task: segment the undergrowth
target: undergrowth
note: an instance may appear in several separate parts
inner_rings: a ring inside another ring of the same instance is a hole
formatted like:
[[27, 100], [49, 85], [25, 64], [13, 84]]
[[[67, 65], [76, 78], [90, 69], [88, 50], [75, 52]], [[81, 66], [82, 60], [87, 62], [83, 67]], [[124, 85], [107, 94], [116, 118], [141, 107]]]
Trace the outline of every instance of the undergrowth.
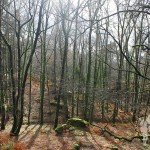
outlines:
[[14, 142], [8, 134], [4, 133], [0, 133], [0, 150], [27, 150], [27, 149], [23, 144], [16, 142]]

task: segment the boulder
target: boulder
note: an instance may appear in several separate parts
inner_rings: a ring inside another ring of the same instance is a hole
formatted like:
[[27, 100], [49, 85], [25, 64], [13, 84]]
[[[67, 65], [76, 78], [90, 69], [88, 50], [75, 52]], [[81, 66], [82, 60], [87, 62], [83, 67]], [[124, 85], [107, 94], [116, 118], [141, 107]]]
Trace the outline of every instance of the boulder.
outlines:
[[77, 127], [86, 128], [88, 125], [89, 127], [89, 122], [86, 121], [82, 119], [78, 118], [70, 118], [69, 120], [68, 118], [67, 124], [71, 126]]
[[69, 128], [68, 124], [62, 124], [62, 125], [56, 128], [55, 127], [55, 132], [58, 134], [62, 134], [64, 130], [69, 129]]

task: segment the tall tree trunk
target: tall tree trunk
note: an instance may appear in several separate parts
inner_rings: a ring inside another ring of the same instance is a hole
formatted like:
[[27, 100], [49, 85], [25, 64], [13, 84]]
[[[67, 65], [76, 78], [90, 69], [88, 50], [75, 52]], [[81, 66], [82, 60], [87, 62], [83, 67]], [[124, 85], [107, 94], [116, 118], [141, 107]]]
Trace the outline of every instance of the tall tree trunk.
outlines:
[[43, 115], [44, 112], [43, 111], [44, 99], [45, 89], [45, 85], [46, 69], [46, 36], [47, 32], [48, 20], [48, 16], [46, 16], [46, 22], [43, 35], [43, 40], [41, 42], [43, 43], [41, 49], [41, 69], [40, 84], [40, 124], [43, 124], [43, 118], [44, 120]]
[[30, 74], [29, 79], [29, 96], [28, 109], [28, 125], [30, 125], [31, 111], [31, 104], [32, 96], [31, 98], [32, 94], [31, 96], [32, 92], [31, 94], [32, 84], [32, 65], [31, 63], [30, 69], [29, 76]]
[[55, 35], [55, 39], [54, 48], [54, 80], [53, 78], [54, 82], [53, 80], [54, 84], [54, 91], [56, 94], [57, 85], [57, 81], [56, 68], [57, 67], [56, 64], [57, 55], [56, 51], [57, 39], [57, 35]]
[[62, 89], [64, 88], [64, 84], [65, 70], [67, 56], [68, 46], [68, 35], [65, 35], [65, 41], [64, 52], [62, 65], [61, 74], [60, 82], [59, 93], [57, 101], [56, 113], [55, 116], [54, 124], [54, 128], [56, 128], [58, 124], [59, 111], [60, 107], [60, 100], [62, 96]]
[[92, 122], [93, 120], [94, 106], [95, 102], [96, 90], [97, 83], [98, 73], [99, 69], [98, 71], [98, 63], [97, 65], [98, 61], [98, 55], [99, 41], [99, 31], [98, 22], [97, 24], [96, 39], [96, 47], [95, 58], [94, 73], [94, 79], [93, 88], [92, 99], [90, 109], [90, 120], [88, 121]]
[[22, 85], [20, 93], [21, 93], [20, 96], [20, 107], [21, 105], [20, 109], [21, 108], [20, 112], [20, 116], [19, 118], [17, 127], [14, 129], [12, 134], [14, 135], [18, 135], [22, 126], [23, 122], [24, 106], [24, 100], [25, 86], [28, 74], [29, 69], [32, 62], [33, 56], [35, 52], [38, 39], [38, 38], [40, 34], [41, 29], [42, 15], [43, 8], [44, 2], [44, 0], [42, 0], [41, 3], [38, 18], [39, 16], [38, 21], [38, 25], [36, 31], [35, 38], [33, 44], [33, 45], [30, 56], [29, 55], [29, 59], [25, 68], [23, 79], [22, 81]]
[[78, 21], [78, 12], [80, 1], [81, 0], [78, 0], [77, 10], [76, 11], [75, 26], [75, 35], [74, 39], [73, 52], [73, 67], [72, 78], [73, 82], [72, 80], [73, 84], [72, 97], [72, 106], [71, 117], [75, 116], [74, 115], [74, 104], [75, 90], [74, 92], [75, 88], [74, 90], [75, 86], [75, 70], [76, 58], [77, 44], [77, 35]]
[[88, 67], [86, 81], [86, 90], [84, 104], [84, 118], [85, 120], [89, 120], [89, 116], [88, 111], [89, 113], [88, 105], [89, 107], [89, 100], [90, 90], [91, 84], [90, 86], [91, 82], [91, 71], [92, 57], [92, 47], [91, 42], [92, 36], [91, 38], [92, 34], [92, 26], [93, 22], [91, 20], [90, 24], [89, 39], [88, 43], [89, 41], [88, 59]]
[[[4, 96], [3, 81], [3, 74], [4, 70], [3, 67], [4, 69], [3, 64], [2, 62], [3, 58], [2, 53], [3, 55], [2, 48], [2, 39], [0, 35], [0, 105], [1, 109], [0, 107], [1, 117], [1, 130], [4, 130], [5, 128], [5, 107]], [[1, 5], [3, 5], [3, 1], [0, 1], [0, 30], [1, 30], [1, 26], [2, 16], [2, 6]]]

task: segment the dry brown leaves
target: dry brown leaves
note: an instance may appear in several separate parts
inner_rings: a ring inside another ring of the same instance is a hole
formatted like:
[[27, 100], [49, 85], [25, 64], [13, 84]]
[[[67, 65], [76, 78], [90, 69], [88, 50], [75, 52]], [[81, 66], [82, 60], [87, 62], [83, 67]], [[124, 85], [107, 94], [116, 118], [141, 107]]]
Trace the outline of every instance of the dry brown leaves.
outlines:
[[5, 144], [10, 140], [10, 136], [8, 134], [0, 132], [0, 146], [4, 145]]
[[16, 150], [27, 150], [27, 149], [23, 144], [17, 143], [13, 145], [13, 149]]
[[[8, 148], [6, 148], [5, 147], [8, 147], [6, 146], [11, 144], [9, 143], [13, 143], [12, 146], [11, 149], [14, 150], [27, 150], [27, 148], [22, 144], [17, 142], [16, 144], [14, 141], [14, 144], [13, 141], [13, 140], [8, 133], [6, 133], [1, 132], [0, 131], [0, 149], [4, 150]], [[3, 148], [1, 148], [2, 147], [4, 147], [5, 148]]]

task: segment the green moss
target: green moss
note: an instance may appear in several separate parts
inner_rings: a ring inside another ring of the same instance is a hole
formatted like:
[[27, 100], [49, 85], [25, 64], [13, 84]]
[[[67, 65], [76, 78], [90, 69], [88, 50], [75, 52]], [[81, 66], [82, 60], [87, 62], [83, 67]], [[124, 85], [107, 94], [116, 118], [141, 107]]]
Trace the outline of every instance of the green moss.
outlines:
[[9, 142], [8, 143], [1, 146], [0, 147], [1, 150], [13, 150], [13, 148], [14, 142], [11, 141]]
[[114, 146], [110, 149], [113, 150], [118, 150], [118, 147]]
[[88, 126], [89, 126], [89, 122], [86, 121], [82, 119], [78, 118], [70, 118], [72, 119], [68, 119], [67, 124], [75, 127], [80, 127], [84, 128]]
[[70, 126], [69, 131], [74, 131], [76, 128], [72, 126]]
[[71, 131], [75, 130], [75, 127], [87, 128], [85, 127], [89, 126], [89, 122], [86, 121], [82, 119], [78, 118], [71, 118], [70, 120], [69, 118], [66, 124], [62, 124], [62, 125], [56, 128], [55, 127], [55, 132], [58, 134], [62, 134], [64, 130], [69, 129], [69, 131]]
[[62, 125], [56, 128], [55, 127], [55, 132], [58, 134], [62, 134], [63, 131], [67, 129], [69, 129], [69, 128], [68, 124], [62, 124]]
[[85, 134], [85, 132], [80, 130], [75, 130], [73, 134], [76, 136], [84, 136]]
[[80, 144], [78, 142], [74, 142], [73, 145], [73, 150], [79, 150], [80, 148]]

